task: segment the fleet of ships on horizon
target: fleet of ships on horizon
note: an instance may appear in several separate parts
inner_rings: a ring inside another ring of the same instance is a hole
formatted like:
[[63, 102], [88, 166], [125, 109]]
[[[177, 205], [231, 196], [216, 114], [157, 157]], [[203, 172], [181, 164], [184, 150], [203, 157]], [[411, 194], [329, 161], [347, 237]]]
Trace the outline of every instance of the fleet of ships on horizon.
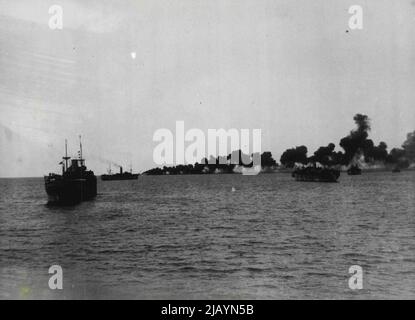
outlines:
[[[68, 157], [67, 150], [67, 142], [65, 139], [65, 155], [59, 164], [62, 165], [62, 174], [51, 173], [44, 177], [45, 187], [48, 197], [49, 203], [64, 204], [75, 204], [84, 201], [94, 199], [97, 195], [97, 178], [92, 170], [87, 170], [82, 154], [82, 143], [80, 139], [80, 149], [78, 153], [78, 158], [74, 158]], [[310, 166], [296, 167], [291, 174], [293, 178], [298, 181], [311, 182], [337, 182], [340, 176], [340, 170], [326, 167], [318, 167], [314, 164]], [[122, 166], [119, 166], [120, 172], [113, 174], [109, 168], [108, 174], [101, 175], [101, 180], [105, 181], [124, 180], [137, 180], [139, 175], [132, 173], [132, 167], [129, 172], [123, 171]], [[348, 175], [359, 175], [363, 172], [356, 163], [347, 170]], [[399, 168], [395, 168], [392, 172], [400, 172]]]

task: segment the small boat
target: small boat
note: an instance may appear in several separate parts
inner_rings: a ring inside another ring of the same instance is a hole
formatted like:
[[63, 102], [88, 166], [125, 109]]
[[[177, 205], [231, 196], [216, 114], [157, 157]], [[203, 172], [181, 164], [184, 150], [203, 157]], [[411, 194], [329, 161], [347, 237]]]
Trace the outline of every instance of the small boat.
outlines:
[[394, 167], [396, 168], [393, 168], [392, 172], [395, 173], [400, 173], [401, 171], [402, 170], [398, 167]]
[[[49, 203], [64, 204], [76, 204], [83, 201], [93, 199], [97, 194], [97, 180], [93, 171], [87, 169], [85, 165], [85, 159], [82, 158], [82, 145], [80, 141], [79, 157], [72, 159], [67, 155], [67, 143], [65, 139], [65, 156], [60, 164], [62, 165], [62, 174], [51, 173], [47, 176], [44, 177], [45, 187], [48, 197]], [[70, 159], [70, 165], [67, 163]]]
[[311, 182], [336, 182], [340, 176], [340, 170], [329, 168], [321, 168], [313, 166], [309, 166], [307, 167], [303, 167], [297, 168], [292, 172], [292, 176], [298, 181]]
[[360, 169], [358, 165], [352, 165], [347, 171], [348, 175], [360, 175], [362, 174], [362, 170]]

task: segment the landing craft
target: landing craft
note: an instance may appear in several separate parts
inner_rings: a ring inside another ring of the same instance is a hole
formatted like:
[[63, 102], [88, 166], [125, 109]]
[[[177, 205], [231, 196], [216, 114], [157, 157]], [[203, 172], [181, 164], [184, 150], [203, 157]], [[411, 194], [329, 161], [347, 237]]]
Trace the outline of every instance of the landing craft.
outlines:
[[315, 166], [308, 166], [306, 167], [301, 167], [297, 168], [292, 172], [292, 176], [298, 181], [311, 182], [337, 182], [340, 176], [340, 170], [329, 168], [323, 168]]
[[397, 166], [394, 168], [393, 168], [392, 172], [395, 173], [400, 173], [401, 171], [401, 169]]

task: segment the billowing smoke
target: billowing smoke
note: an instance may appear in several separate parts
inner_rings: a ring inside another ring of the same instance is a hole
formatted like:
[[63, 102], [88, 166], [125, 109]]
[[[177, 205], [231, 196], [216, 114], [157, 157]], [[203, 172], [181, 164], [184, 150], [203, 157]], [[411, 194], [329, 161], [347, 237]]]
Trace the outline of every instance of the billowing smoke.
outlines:
[[370, 139], [366, 141], [365, 146], [363, 151], [364, 153], [365, 161], [368, 162], [376, 162], [376, 161], [384, 163], [387, 159], [388, 155], [387, 148], [387, 144], [384, 142], [380, 142], [378, 146], [375, 146], [372, 140], [371, 141]]
[[[393, 148], [389, 154], [387, 150], [388, 146], [385, 142], [380, 142], [377, 146], [369, 137], [369, 133], [371, 129], [370, 120], [367, 115], [360, 114], [356, 114], [353, 119], [356, 125], [355, 129], [351, 131], [349, 135], [341, 139], [339, 144], [345, 152], [335, 151], [336, 147], [335, 143], [330, 143], [326, 146], [322, 146], [317, 149], [311, 157], [307, 156], [308, 151], [307, 147], [303, 145], [293, 148], [288, 149], [281, 155], [280, 163], [287, 168], [292, 168], [298, 164], [306, 165], [319, 163], [324, 166], [335, 167], [354, 165], [364, 168], [390, 168], [394, 167], [405, 168], [412, 167], [415, 163], [415, 131], [408, 133], [406, 141], [403, 143], [402, 148]], [[260, 157], [263, 171], [266, 168], [276, 169], [278, 165], [272, 156], [271, 152], [265, 152], [261, 154], [244, 154], [241, 150], [237, 150], [226, 156], [220, 156], [216, 158], [211, 156], [209, 160], [205, 158], [199, 163], [171, 167], [155, 168], [147, 171], [146, 174], [190, 174], [213, 173], [233, 173], [253, 166], [253, 160], [254, 156]], [[240, 159], [236, 162], [230, 161], [233, 159]]]
[[276, 160], [274, 160], [271, 152], [267, 151], [265, 151], [261, 156], [261, 163], [262, 167], [276, 167], [277, 165]]
[[[334, 143], [331, 143], [326, 146], [322, 146], [317, 149], [311, 157], [307, 158], [307, 148], [304, 146], [286, 150], [281, 157], [281, 163], [287, 167], [292, 167], [297, 163], [307, 164], [308, 163], [319, 163], [324, 166], [355, 165], [364, 166], [364, 162], [374, 165], [375, 163], [383, 165], [387, 160], [394, 161], [388, 154], [386, 142], [381, 142], [376, 146], [372, 140], [368, 138], [371, 129], [370, 120], [367, 115], [357, 114], [353, 118], [356, 125], [355, 129], [351, 131], [349, 135], [340, 140], [340, 146], [344, 149], [344, 153], [340, 151], [336, 152]], [[408, 144], [415, 152], [415, 131], [410, 140], [408, 134]]]
[[371, 129], [370, 124], [370, 120], [367, 115], [357, 114], [353, 118], [356, 124], [357, 128], [351, 131], [349, 135], [341, 139], [340, 145], [345, 151], [342, 161], [343, 165], [347, 165], [361, 157], [365, 149], [370, 148], [370, 141], [373, 147], [373, 143], [370, 139], [368, 142], [368, 133]]
[[387, 157], [386, 162], [400, 168], [408, 168], [410, 164], [409, 160], [407, 159], [405, 155], [406, 153], [404, 149], [398, 148], [393, 148], [390, 152]]
[[317, 162], [325, 166], [330, 166], [337, 165], [341, 163], [344, 156], [342, 152], [335, 152], [335, 145], [334, 143], [330, 143], [329, 145], [325, 147], [323, 146], [318, 149], [314, 154], [313, 156], [309, 158], [309, 162], [315, 163]]
[[407, 134], [407, 138], [405, 142], [404, 142], [402, 146], [405, 151], [405, 156], [411, 163], [415, 162], [415, 131], [412, 132]]
[[401, 148], [393, 148], [387, 156], [386, 161], [387, 163], [392, 164], [400, 168], [407, 168], [411, 166], [411, 165], [415, 163], [415, 131], [407, 134], [407, 138], [403, 144]]
[[370, 120], [367, 115], [357, 114], [353, 118], [356, 124], [356, 129], [352, 130], [349, 135], [341, 139], [340, 146], [344, 149], [345, 153], [339, 152], [335, 152], [335, 144], [331, 143], [327, 146], [322, 146], [309, 158], [307, 158], [307, 147], [303, 146], [287, 150], [282, 154], [280, 162], [287, 167], [293, 167], [297, 163], [305, 164], [310, 163], [319, 163], [325, 166], [344, 165], [348, 165], [353, 162], [357, 162], [360, 157], [361, 159], [366, 149], [368, 154], [372, 154], [372, 149], [374, 148], [373, 141], [368, 140], [368, 133], [370, 130]]
[[241, 150], [236, 150], [226, 156], [221, 156], [215, 157], [211, 155], [209, 159], [205, 158], [201, 159], [200, 163], [173, 166], [169, 167], [165, 166], [162, 168], [154, 168], [146, 171], [142, 174], [151, 175], [159, 175], [196, 174], [218, 174], [243, 173], [248, 168], [257, 169], [254, 159], [259, 158], [261, 159], [262, 170], [266, 172], [270, 170], [274, 170], [277, 166], [276, 162], [273, 158], [271, 152], [265, 152], [261, 154], [260, 153], [246, 154]]
[[296, 163], [307, 164], [309, 161], [307, 157], [307, 154], [308, 150], [306, 146], [300, 146], [298, 147], [286, 150], [282, 155], [280, 159], [281, 164], [289, 168], [293, 168], [294, 167]]

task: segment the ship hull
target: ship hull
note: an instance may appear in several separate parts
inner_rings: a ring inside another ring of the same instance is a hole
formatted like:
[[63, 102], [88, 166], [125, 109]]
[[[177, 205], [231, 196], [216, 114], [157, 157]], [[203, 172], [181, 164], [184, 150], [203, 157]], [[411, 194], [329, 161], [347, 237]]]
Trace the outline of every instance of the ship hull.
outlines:
[[324, 169], [320, 170], [314, 169], [307, 168], [303, 169], [299, 169], [295, 170], [292, 174], [296, 181], [309, 182], [324, 182], [333, 183], [337, 182], [340, 176], [340, 172], [339, 170], [329, 169]]
[[48, 198], [48, 203], [65, 204], [74, 204], [79, 203], [83, 201], [90, 200], [96, 197], [97, 193], [97, 182], [95, 176], [90, 176], [86, 178], [72, 179], [64, 179], [60, 176], [56, 177], [45, 177], [45, 187]]
[[120, 175], [114, 174], [116, 175], [103, 175], [101, 176], [101, 180], [105, 181], [109, 181], [126, 180], [137, 180], [139, 175], [138, 174]]
[[337, 182], [338, 179], [334, 177], [327, 178], [317, 177], [311, 177], [302, 175], [298, 175], [294, 177], [296, 181], [309, 182], [324, 182], [333, 183]]

